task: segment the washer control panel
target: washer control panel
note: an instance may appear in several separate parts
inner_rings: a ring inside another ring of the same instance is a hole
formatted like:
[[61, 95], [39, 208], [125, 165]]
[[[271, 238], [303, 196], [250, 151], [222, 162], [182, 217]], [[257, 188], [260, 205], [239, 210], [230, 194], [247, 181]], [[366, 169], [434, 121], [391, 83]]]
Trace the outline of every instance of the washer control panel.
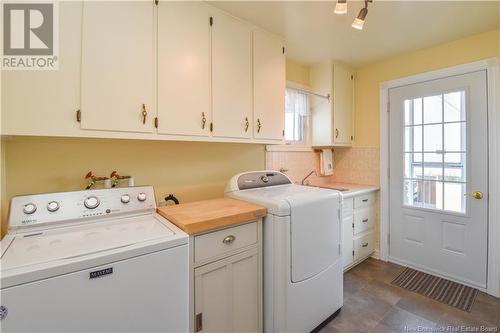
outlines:
[[106, 189], [99, 189], [69, 192], [52, 193], [32, 195], [19, 196], [12, 198], [9, 220], [9, 229], [52, 223], [108, 216], [114, 214], [133, 213], [147, 210], [154, 211], [156, 207], [154, 191], [152, 186], [140, 186], [136, 187], [129, 187]]

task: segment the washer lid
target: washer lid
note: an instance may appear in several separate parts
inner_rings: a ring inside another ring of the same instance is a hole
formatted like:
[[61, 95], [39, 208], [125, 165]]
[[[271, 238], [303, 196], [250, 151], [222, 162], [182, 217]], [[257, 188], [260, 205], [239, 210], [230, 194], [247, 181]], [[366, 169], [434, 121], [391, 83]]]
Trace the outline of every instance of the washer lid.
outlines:
[[151, 240], [172, 236], [176, 234], [153, 215], [148, 215], [117, 219], [112, 221], [100, 222], [71, 227], [54, 229], [32, 234], [17, 234], [8, 247], [3, 252], [1, 259], [2, 265], [1, 269], [5, 270], [44, 263], [64, 259], [72, 259], [87, 255], [131, 245]]
[[287, 216], [291, 214], [291, 209], [289, 199], [297, 196], [300, 197], [306, 194], [313, 200], [316, 198], [323, 198], [336, 192], [332, 190], [293, 184], [288, 184], [286, 185], [281, 185], [242, 190], [231, 192], [226, 192], [226, 196], [250, 202], [266, 207], [269, 214], [281, 216]]

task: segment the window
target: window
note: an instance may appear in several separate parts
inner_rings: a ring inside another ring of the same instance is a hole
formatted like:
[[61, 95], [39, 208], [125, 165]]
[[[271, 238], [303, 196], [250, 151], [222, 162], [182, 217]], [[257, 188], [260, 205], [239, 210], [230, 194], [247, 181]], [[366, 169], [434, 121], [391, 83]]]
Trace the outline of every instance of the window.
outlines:
[[308, 96], [296, 89], [292, 88], [286, 88], [285, 101], [285, 140], [287, 144], [302, 145], [307, 145], [307, 119], [309, 106], [308, 103]]
[[404, 201], [406, 205], [454, 212], [465, 213], [466, 173], [466, 126], [465, 103], [465, 91], [458, 91], [437, 95], [404, 100]]

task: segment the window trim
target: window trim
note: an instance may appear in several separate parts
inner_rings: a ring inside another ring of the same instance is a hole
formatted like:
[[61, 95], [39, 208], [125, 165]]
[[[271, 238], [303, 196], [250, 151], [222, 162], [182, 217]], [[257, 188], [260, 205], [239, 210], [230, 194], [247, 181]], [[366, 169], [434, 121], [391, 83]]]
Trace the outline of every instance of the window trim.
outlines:
[[[294, 144], [288, 143], [276, 145], [266, 145], [266, 151], [283, 151], [304, 152], [308, 152], [313, 151], [311, 144], [311, 115], [308, 115], [305, 120], [304, 129], [305, 127], [305, 132], [306, 137], [304, 141], [306, 143], [298, 144]], [[297, 89], [310, 90], [312, 87], [295, 82], [286, 80], [286, 88]], [[310, 96], [308, 96], [308, 105], [310, 109]], [[285, 112], [285, 110], [282, 111]]]

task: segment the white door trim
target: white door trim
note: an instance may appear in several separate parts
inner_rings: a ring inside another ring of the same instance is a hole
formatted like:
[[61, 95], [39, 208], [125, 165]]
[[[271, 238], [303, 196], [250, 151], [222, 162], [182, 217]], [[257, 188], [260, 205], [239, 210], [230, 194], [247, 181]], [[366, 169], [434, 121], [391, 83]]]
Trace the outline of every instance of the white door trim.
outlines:
[[380, 83], [380, 188], [380, 260], [389, 261], [389, 159], [390, 155], [389, 146], [389, 89], [402, 86], [481, 70], [487, 70], [488, 108], [488, 128], [489, 158], [488, 162], [489, 182], [488, 197], [489, 201], [488, 220], [488, 252], [487, 285], [485, 292], [500, 298], [500, 133], [500, 111], [498, 110], [500, 98], [499, 73], [500, 57], [495, 57], [465, 64], [446, 68]]

